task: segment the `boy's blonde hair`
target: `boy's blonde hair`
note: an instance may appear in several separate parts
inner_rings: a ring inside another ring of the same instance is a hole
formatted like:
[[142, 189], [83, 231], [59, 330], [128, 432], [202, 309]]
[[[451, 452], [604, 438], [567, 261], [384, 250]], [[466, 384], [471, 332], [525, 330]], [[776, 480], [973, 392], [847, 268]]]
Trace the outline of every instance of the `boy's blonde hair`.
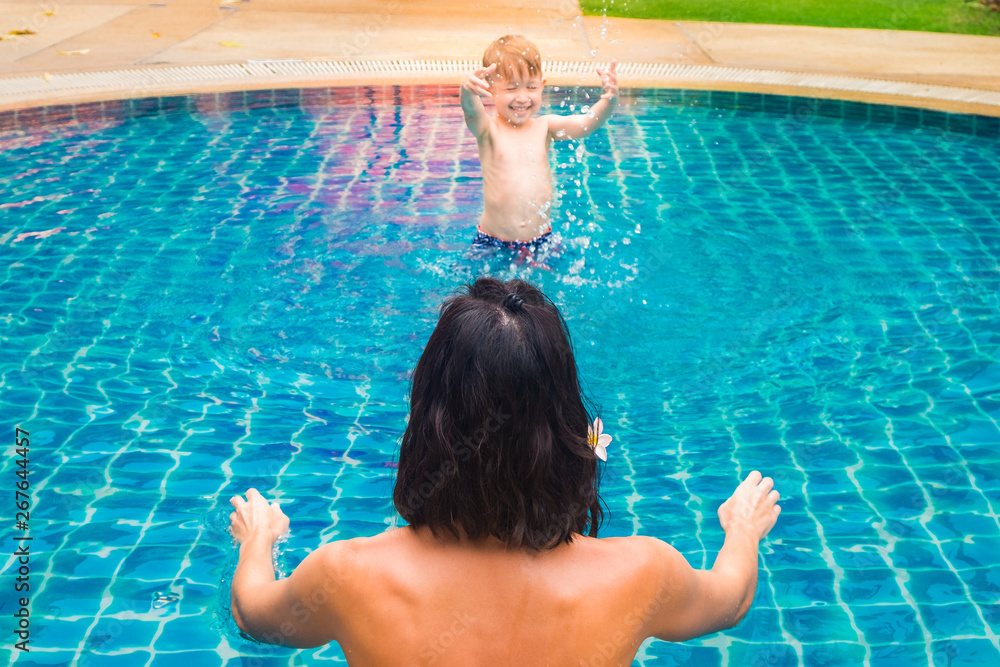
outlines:
[[526, 70], [529, 77], [542, 77], [541, 57], [536, 46], [521, 35], [506, 35], [499, 38], [487, 47], [483, 57], [483, 66], [488, 67], [493, 64], [497, 64], [496, 71], [488, 78], [509, 79], [519, 76]]

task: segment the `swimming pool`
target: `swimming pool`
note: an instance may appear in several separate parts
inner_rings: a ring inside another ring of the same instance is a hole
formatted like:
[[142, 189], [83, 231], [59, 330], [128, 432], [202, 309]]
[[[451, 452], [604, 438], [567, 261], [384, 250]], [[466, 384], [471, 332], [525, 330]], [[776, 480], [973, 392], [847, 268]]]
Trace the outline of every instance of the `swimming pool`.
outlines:
[[[784, 512], [764, 548], [757, 600], [738, 628], [684, 644], [648, 643], [636, 664], [759, 665], [984, 665], [1000, 658], [1000, 299], [1000, 133], [995, 120], [907, 109], [745, 94], [662, 91], [629, 93], [608, 127], [582, 144], [556, 144], [559, 250], [532, 263], [468, 252], [482, 197], [475, 146], [461, 119], [454, 86], [283, 91], [89, 105], [0, 116], [3, 272], [0, 302], [0, 397], [9, 435], [4, 474], [15, 485], [14, 425], [31, 432], [31, 653], [0, 648], [16, 664], [285, 665], [344, 660], [336, 646], [302, 652], [257, 645], [240, 637], [228, 616], [228, 580], [236, 559], [226, 531], [230, 496], [252, 486], [286, 501], [294, 532], [281, 553], [286, 572], [320, 541], [377, 533], [394, 524], [391, 494], [396, 446], [406, 415], [406, 379], [434, 324], [441, 298], [482, 272], [528, 278], [552, 296], [568, 320], [584, 381], [614, 438], [602, 486], [612, 516], [602, 535], [650, 534], [672, 542], [696, 567], [707, 566], [723, 540], [714, 511], [746, 472], [757, 467], [776, 479]], [[579, 109], [586, 97], [553, 91], [552, 106]]]

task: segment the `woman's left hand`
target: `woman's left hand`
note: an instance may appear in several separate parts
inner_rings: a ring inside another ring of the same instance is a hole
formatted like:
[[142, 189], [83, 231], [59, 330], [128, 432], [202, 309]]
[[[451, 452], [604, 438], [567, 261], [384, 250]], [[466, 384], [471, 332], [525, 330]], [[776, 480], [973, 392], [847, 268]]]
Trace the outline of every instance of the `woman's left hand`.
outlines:
[[234, 496], [230, 501], [235, 510], [230, 516], [231, 525], [230, 529], [234, 538], [242, 544], [255, 538], [267, 540], [271, 545], [289, 530], [289, 519], [284, 514], [276, 502], [269, 504], [256, 489], [252, 488], [247, 491], [245, 500], [242, 496]]

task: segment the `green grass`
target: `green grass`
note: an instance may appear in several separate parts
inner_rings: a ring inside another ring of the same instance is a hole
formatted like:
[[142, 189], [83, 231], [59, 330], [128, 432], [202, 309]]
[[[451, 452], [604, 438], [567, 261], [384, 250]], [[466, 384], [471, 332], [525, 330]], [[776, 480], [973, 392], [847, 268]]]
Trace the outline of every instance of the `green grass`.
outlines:
[[909, 30], [1000, 36], [1000, 12], [992, 12], [973, 0], [687, 0], [580, 0], [584, 14], [656, 19], [798, 25]]

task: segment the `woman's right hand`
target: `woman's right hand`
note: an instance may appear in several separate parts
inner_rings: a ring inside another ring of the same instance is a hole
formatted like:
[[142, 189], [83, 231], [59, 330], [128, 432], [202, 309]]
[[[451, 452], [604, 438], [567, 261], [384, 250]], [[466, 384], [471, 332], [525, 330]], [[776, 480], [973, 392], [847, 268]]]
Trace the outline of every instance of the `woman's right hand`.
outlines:
[[250, 487], [246, 494], [246, 500], [241, 496], [233, 496], [230, 501], [235, 510], [230, 515], [230, 531], [236, 541], [242, 544], [256, 538], [262, 538], [269, 546], [289, 531], [289, 519], [282, 511], [277, 502], [268, 503], [256, 489]]
[[773, 480], [768, 477], [763, 479], [760, 472], [755, 470], [750, 473], [736, 489], [730, 498], [719, 507], [718, 514], [721, 526], [727, 534], [734, 530], [749, 530], [758, 541], [766, 536], [775, 524], [781, 509], [777, 504], [780, 494], [773, 487]]

